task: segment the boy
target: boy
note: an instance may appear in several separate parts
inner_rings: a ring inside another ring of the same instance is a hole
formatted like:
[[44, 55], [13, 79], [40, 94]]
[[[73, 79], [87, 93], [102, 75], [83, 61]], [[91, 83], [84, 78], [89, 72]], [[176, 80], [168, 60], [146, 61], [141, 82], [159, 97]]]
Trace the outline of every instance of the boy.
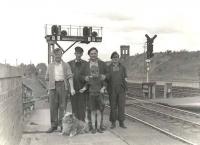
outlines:
[[[101, 123], [99, 124], [103, 124], [103, 112], [105, 105], [103, 100], [104, 98], [103, 94], [105, 91], [105, 82], [104, 82], [102, 77], [99, 73], [99, 68], [97, 66], [93, 65], [90, 69], [90, 74], [89, 79], [87, 83], [80, 91], [82, 93], [88, 89], [89, 89], [89, 97], [88, 108], [91, 112], [92, 131], [92, 133], [96, 133], [96, 131], [103, 133], [103, 132], [100, 126], [99, 127], [98, 129], [97, 125], [98, 127], [97, 119], [98, 121], [99, 112], [101, 115]], [[95, 121], [95, 122], [92, 121], [96, 120]], [[95, 127], [95, 128], [92, 127], [96, 126]]]

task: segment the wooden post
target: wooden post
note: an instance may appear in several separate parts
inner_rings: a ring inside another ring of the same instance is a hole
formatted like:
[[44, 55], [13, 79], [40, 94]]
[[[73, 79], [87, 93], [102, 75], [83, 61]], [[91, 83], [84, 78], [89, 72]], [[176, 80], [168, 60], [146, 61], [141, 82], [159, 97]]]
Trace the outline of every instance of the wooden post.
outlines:
[[172, 83], [165, 83], [164, 90], [164, 98], [171, 98], [172, 96]]

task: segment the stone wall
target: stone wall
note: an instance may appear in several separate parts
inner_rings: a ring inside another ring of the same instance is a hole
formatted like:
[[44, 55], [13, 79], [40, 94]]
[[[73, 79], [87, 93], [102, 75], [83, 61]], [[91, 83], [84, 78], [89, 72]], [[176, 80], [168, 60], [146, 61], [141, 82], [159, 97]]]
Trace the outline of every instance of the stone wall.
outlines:
[[0, 64], [0, 145], [18, 145], [20, 141], [22, 135], [22, 131], [23, 127], [22, 126], [23, 120], [22, 99], [22, 83], [21, 74], [22, 74], [20, 69], [16, 67], [12, 67], [12, 66]]

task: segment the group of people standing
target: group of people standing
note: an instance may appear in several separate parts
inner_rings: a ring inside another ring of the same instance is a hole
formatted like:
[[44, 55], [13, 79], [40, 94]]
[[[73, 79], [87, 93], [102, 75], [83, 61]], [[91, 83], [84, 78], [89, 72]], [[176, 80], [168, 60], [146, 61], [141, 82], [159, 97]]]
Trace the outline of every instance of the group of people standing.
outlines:
[[[84, 52], [82, 48], [78, 46], [79, 47], [75, 47], [75, 59], [67, 63], [62, 60], [62, 50], [59, 48], [54, 49], [54, 60], [48, 67], [45, 78], [48, 82], [49, 95], [50, 105], [50, 116], [51, 126], [47, 132], [50, 133], [57, 129], [58, 126], [60, 126], [62, 131], [62, 119], [66, 110], [67, 101], [67, 97], [70, 96], [72, 111], [76, 118], [85, 122], [87, 117], [89, 128], [92, 133], [98, 132], [102, 133], [106, 128], [103, 123], [103, 113], [105, 105], [104, 100], [104, 95], [107, 90], [109, 97], [109, 101], [111, 109], [110, 114], [111, 129], [114, 129], [116, 126], [116, 121], [119, 120], [119, 126], [123, 128], [127, 128], [124, 123], [125, 117], [125, 94], [127, 90], [126, 81], [127, 75], [125, 67], [120, 63], [119, 53], [115, 52], [111, 53], [111, 63], [108, 65], [102, 61], [98, 58], [98, 51], [94, 46], [88, 50], [88, 54], [90, 58], [88, 62], [82, 59], [81, 58]], [[99, 116], [100, 120], [99, 126], [97, 122]]]

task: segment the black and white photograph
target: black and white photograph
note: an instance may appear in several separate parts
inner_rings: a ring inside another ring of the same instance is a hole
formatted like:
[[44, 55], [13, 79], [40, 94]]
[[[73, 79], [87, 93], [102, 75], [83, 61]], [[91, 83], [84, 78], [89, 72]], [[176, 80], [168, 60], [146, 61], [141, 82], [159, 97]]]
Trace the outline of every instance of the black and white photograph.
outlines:
[[0, 2], [0, 26], [1, 30], [0, 37], [0, 145], [200, 145], [200, 22], [199, 18], [200, 10], [198, 0], [119, 0], [7, 0]]

